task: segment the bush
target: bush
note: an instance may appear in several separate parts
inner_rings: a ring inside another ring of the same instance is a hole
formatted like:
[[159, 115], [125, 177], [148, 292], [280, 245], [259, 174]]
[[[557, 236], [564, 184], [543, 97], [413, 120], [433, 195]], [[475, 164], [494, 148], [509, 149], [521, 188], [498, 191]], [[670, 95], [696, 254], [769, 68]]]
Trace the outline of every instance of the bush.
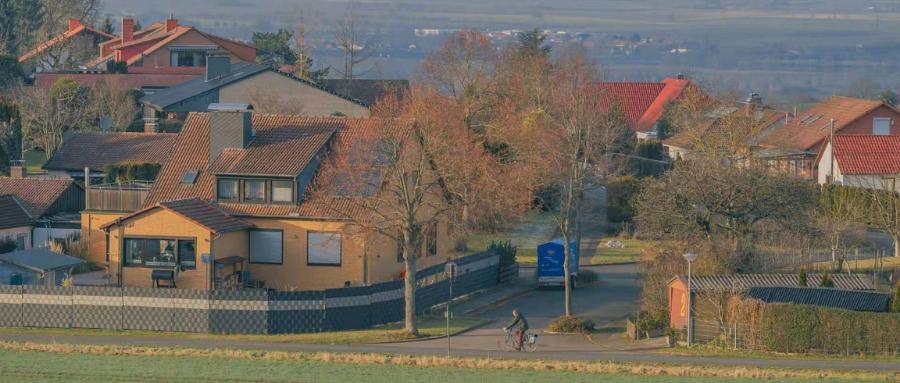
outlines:
[[668, 312], [662, 311], [654, 313], [652, 312], [642, 311], [634, 315], [629, 316], [630, 321], [635, 324], [636, 329], [640, 332], [644, 332], [652, 330], [662, 329], [668, 327]]
[[572, 316], [562, 316], [552, 320], [548, 326], [548, 331], [559, 333], [589, 333], [593, 331], [595, 325], [591, 320], [587, 320]]
[[858, 312], [805, 305], [785, 304], [768, 304], [753, 300], [739, 302], [735, 315], [748, 323], [750, 330], [739, 333], [746, 347], [776, 352], [803, 353], [813, 351], [840, 354], [848, 353], [889, 354], [900, 353], [900, 314], [888, 313]]
[[638, 158], [632, 158], [633, 173], [639, 177], [657, 176], [663, 173], [668, 169], [669, 165], [658, 161], [668, 161], [668, 157], [662, 144], [660, 141], [646, 141], [638, 143], [635, 151]]
[[516, 259], [517, 247], [512, 245], [510, 241], [502, 242], [496, 242], [492, 241], [487, 250], [493, 252], [500, 256], [500, 266], [507, 266], [515, 263]]
[[806, 287], [807, 285], [807, 276], [806, 272], [804, 268], [801, 268], [799, 273], [799, 277], [798, 285], [802, 287]]
[[896, 313], [900, 313], [900, 284], [899, 282], [895, 291], [894, 295], [892, 299], [892, 309], [891, 307], [892, 312]]
[[125, 164], [108, 165], [105, 169], [106, 176], [103, 181], [106, 183], [110, 183], [134, 181], [154, 181], [162, 166], [156, 163], [123, 163]]
[[640, 191], [640, 181], [633, 176], [611, 177], [607, 183], [606, 207], [607, 213], [607, 217], [610, 222], [631, 222], [635, 214], [635, 201], [636, 197]]
[[823, 274], [821, 278], [820, 287], [827, 288], [832, 288], [834, 287], [834, 283], [829, 274], [827, 272]]

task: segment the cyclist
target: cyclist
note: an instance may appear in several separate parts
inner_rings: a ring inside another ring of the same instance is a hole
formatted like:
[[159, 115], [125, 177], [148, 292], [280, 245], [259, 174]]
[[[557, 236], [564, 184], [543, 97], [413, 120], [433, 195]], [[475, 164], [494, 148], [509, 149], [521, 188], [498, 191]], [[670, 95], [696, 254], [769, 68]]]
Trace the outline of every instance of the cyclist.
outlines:
[[517, 309], [513, 309], [512, 314], [514, 319], [509, 325], [504, 328], [507, 332], [508, 331], [515, 328], [516, 351], [521, 351], [524, 343], [524, 339], [526, 332], [529, 328], [528, 323], [525, 317]]

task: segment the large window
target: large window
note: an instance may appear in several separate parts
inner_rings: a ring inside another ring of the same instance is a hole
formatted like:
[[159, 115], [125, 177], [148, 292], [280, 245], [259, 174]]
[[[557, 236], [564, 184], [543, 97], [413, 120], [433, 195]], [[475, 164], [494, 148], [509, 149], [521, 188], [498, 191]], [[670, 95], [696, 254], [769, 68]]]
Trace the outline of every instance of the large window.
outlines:
[[341, 266], [341, 234], [334, 232], [307, 232], [307, 261], [308, 265]]
[[236, 179], [218, 179], [218, 200], [239, 200], [239, 181]]
[[293, 182], [284, 180], [272, 180], [272, 202], [277, 202], [281, 203], [293, 201], [292, 194], [293, 196]]
[[279, 230], [250, 230], [249, 258], [250, 263], [269, 264], [283, 264], [283, 232]]
[[174, 267], [179, 265], [185, 268], [192, 269], [196, 267], [196, 240], [174, 239], [142, 238], [125, 238], [125, 263], [127, 266], [144, 267]]
[[244, 198], [243, 196], [245, 202], [266, 202], [266, 180], [244, 180]]

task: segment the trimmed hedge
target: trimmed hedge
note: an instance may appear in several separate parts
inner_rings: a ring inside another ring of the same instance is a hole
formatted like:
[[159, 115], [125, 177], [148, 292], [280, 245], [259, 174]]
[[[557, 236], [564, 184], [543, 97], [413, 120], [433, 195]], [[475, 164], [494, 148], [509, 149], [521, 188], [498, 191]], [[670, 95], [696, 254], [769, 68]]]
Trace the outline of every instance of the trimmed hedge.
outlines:
[[124, 164], [108, 165], [105, 169], [106, 176], [103, 182], [108, 183], [134, 181], [154, 181], [156, 178], [162, 166], [156, 163], [122, 163]]
[[900, 352], [900, 314], [886, 313], [858, 312], [805, 305], [785, 304], [768, 304], [753, 300], [741, 301], [735, 314], [749, 323], [749, 330], [738, 334], [749, 348], [778, 352], [796, 353], [819, 352], [842, 354], [860, 353], [871, 354], [895, 354]]

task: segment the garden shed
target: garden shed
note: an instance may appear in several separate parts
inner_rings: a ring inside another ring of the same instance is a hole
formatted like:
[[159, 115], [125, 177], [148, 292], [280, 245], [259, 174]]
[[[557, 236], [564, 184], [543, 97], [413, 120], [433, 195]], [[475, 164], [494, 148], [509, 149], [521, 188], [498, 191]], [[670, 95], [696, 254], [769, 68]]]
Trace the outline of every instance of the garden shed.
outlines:
[[45, 248], [35, 248], [27, 250], [23, 250], [0, 254], [0, 284], [33, 285], [59, 286], [72, 272], [75, 267], [85, 263], [81, 259], [51, 251]]

